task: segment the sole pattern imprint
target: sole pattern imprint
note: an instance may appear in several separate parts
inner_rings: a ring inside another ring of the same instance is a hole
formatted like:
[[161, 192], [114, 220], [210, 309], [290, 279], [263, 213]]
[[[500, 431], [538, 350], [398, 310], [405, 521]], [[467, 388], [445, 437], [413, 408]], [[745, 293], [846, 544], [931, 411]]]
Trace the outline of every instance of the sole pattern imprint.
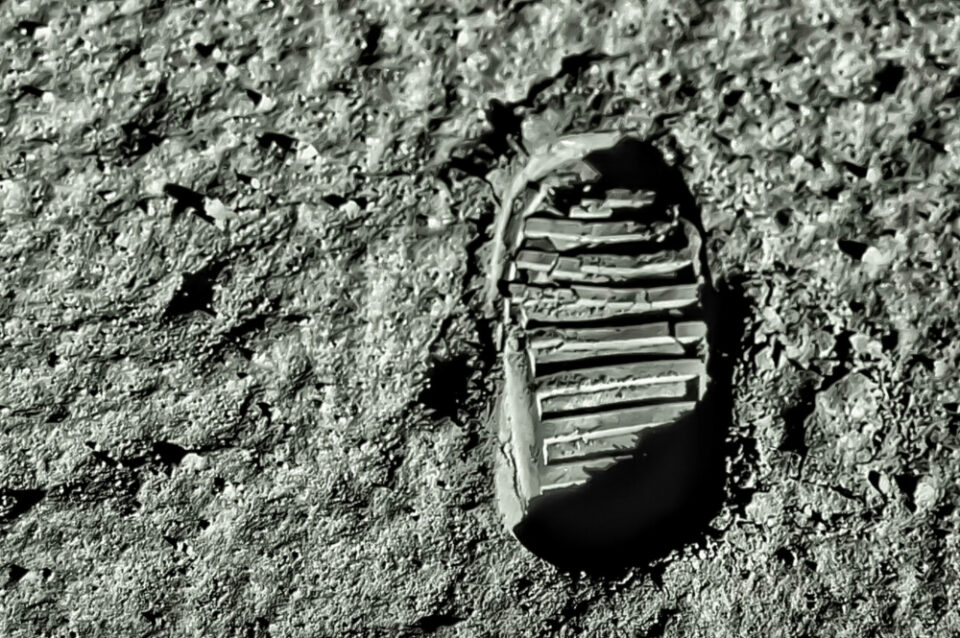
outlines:
[[496, 316], [505, 372], [504, 389], [498, 410], [497, 494], [508, 528], [518, 523], [533, 501], [547, 493], [579, 485], [598, 472], [631, 455], [638, 436], [646, 430], [668, 426], [693, 411], [706, 392], [707, 330], [702, 307], [704, 276], [700, 256], [700, 235], [691, 223], [679, 217], [675, 208], [662, 206], [656, 191], [634, 191], [610, 186], [590, 161], [590, 153], [613, 147], [623, 136], [603, 133], [566, 137], [532, 157], [505, 194], [497, 221], [487, 292], [487, 312]]

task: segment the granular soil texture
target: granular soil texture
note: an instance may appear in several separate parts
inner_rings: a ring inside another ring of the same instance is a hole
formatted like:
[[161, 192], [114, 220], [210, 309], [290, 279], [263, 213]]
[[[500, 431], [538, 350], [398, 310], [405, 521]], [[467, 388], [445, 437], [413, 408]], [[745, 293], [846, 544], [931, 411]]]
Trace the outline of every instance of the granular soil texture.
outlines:
[[[958, 633], [960, 420], [958, 324], [960, 17], [951, 1], [748, 2], [327, 1], [69, 2], [6, 0], [0, 13], [0, 636], [20, 637], [629, 636], [940, 636]], [[723, 503], [694, 536], [616, 577], [562, 571], [524, 551], [502, 528], [493, 498], [491, 414], [499, 371], [492, 336], [481, 312], [482, 269], [497, 197], [528, 149], [559, 135], [607, 127], [633, 130], [681, 172], [700, 211], [710, 268], [727, 311], [730, 417], [723, 441]]]

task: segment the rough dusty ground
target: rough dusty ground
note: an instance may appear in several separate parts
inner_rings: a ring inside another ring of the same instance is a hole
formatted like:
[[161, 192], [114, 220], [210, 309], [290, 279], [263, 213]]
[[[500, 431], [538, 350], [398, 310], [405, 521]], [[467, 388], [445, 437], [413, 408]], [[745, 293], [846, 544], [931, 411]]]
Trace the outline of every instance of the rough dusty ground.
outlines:
[[[342, 1], [68, 2], [0, 0], [0, 377], [0, 635], [109, 637], [522, 636], [944, 636], [960, 633], [958, 339], [960, 16], [953, 2], [750, 2]], [[476, 297], [483, 240], [495, 206], [495, 190], [526, 143], [597, 126], [634, 127], [680, 166], [703, 211], [714, 274], [744, 300], [748, 318], [735, 366], [734, 426], [728, 434], [728, 500], [701, 540], [619, 580], [563, 574], [521, 550], [502, 530], [492, 498], [490, 435], [486, 423], [497, 372]]]

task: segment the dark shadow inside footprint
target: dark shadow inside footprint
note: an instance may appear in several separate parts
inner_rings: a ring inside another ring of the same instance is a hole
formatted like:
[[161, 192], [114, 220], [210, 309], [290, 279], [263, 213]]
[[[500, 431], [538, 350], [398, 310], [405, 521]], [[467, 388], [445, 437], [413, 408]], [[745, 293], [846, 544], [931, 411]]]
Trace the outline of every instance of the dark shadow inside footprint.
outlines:
[[632, 191], [647, 190], [657, 192], [657, 197], [655, 203], [656, 207], [677, 205], [680, 209], [681, 214], [689, 219], [702, 231], [699, 214], [693, 198], [679, 169], [666, 163], [660, 151], [651, 143], [632, 137], [625, 137], [612, 147], [592, 152], [583, 159], [601, 175], [595, 185], [600, 189], [627, 189]]
[[740, 343], [743, 298], [735, 287], [722, 286], [713, 303], [724, 309], [725, 316], [717, 321], [711, 365], [711, 386], [693, 413], [672, 424], [649, 430], [638, 436], [632, 456], [599, 473], [583, 485], [536, 498], [523, 520], [513, 530], [517, 538], [531, 551], [561, 569], [599, 574], [617, 574], [632, 566], [647, 564], [687, 544], [701, 540], [709, 530], [708, 523], [719, 511], [723, 501], [725, 481], [725, 438], [731, 423], [730, 346]]
[[[631, 456], [598, 473], [582, 485], [549, 493], [533, 500], [523, 520], [514, 527], [514, 534], [529, 550], [563, 570], [615, 575], [632, 566], [648, 564], [674, 550], [704, 537], [710, 521], [721, 509], [726, 481], [724, 443], [731, 419], [730, 363], [738, 349], [747, 308], [739, 287], [724, 283], [716, 289], [707, 274], [702, 299], [708, 334], [710, 387], [693, 412], [676, 422], [641, 432]], [[702, 231], [698, 210], [679, 170], [666, 164], [654, 146], [629, 137], [612, 148], [590, 154], [586, 160], [600, 172], [599, 187], [656, 190], [660, 206], [678, 206], [681, 214]]]
[[639, 437], [633, 457], [619, 462], [578, 487], [546, 495], [534, 501], [523, 520], [514, 529], [515, 535], [528, 549], [561, 569], [594, 573], [613, 573], [654, 560], [700, 537], [711, 519], [719, 510], [723, 498], [724, 476], [723, 438], [728, 426], [723, 415], [730, 413], [717, 408], [708, 395], [693, 414], [670, 425], [649, 431]]

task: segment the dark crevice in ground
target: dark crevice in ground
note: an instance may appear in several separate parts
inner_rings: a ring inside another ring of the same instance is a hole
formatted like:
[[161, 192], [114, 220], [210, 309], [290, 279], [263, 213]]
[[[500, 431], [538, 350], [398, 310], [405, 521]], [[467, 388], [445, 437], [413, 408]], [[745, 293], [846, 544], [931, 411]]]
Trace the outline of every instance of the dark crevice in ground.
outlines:
[[18, 490], [0, 490], [0, 524], [12, 522], [46, 498], [56, 503], [79, 505], [90, 503], [113, 503], [123, 514], [132, 514], [141, 506], [135, 497], [141, 485], [140, 470], [148, 468], [156, 468], [168, 475], [190, 453], [200, 454], [218, 451], [231, 446], [213, 445], [187, 449], [170, 441], [130, 442], [150, 449], [141, 455], [114, 456], [101, 449], [96, 443], [89, 441], [85, 444], [90, 451], [89, 460], [80, 466], [71, 480], [42, 489]]
[[383, 32], [383, 25], [375, 23], [368, 25], [364, 34], [364, 44], [357, 61], [359, 65], [367, 66], [375, 63], [382, 57], [378, 52], [380, 42]]
[[253, 621], [248, 623], [246, 627], [245, 638], [271, 638], [272, 634], [269, 630], [270, 624], [269, 620], [263, 617], [256, 617]]
[[496, 219], [496, 210], [494, 206], [489, 206], [475, 223], [474, 234], [466, 246], [467, 263], [464, 275], [464, 290], [468, 291], [465, 300], [470, 316], [475, 324], [479, 341], [477, 345], [478, 353], [484, 367], [484, 372], [488, 372], [495, 364], [497, 354], [492, 323], [483, 317], [482, 304], [482, 293], [487, 265], [483, 263], [484, 253], [480, 250], [489, 239], [488, 234]]
[[868, 246], [861, 242], [853, 240], [839, 239], [837, 242], [838, 248], [843, 252], [855, 260], [860, 261]]
[[76, 471], [76, 475], [73, 479], [49, 488], [48, 493], [50, 500], [56, 503], [82, 507], [93, 504], [102, 504], [109, 503], [124, 515], [131, 515], [142, 506], [135, 498], [142, 483], [135, 470], [117, 465], [111, 465], [97, 456], [91, 461], [86, 462]]
[[0, 489], [0, 524], [5, 524], [13, 522], [21, 516], [25, 514], [44, 499], [48, 491], [41, 489]]
[[227, 265], [226, 260], [215, 260], [194, 272], [182, 274], [180, 285], [168, 303], [164, 313], [164, 318], [173, 318], [199, 311], [211, 315], [215, 314], [212, 307], [214, 292], [214, 288], [217, 278]]
[[493, 206], [486, 206], [477, 220], [470, 220], [474, 227], [471, 238], [464, 247], [466, 261], [461, 288], [463, 292], [462, 305], [468, 322], [475, 331], [476, 341], [468, 340], [463, 341], [471, 350], [459, 353], [444, 352], [448, 334], [459, 314], [454, 313], [444, 318], [437, 330], [437, 338], [432, 341], [443, 345], [435, 352], [431, 352], [424, 386], [416, 401], [439, 417], [451, 418], [456, 424], [463, 425], [462, 415], [470, 410], [473, 403], [485, 403], [487, 398], [478, 389], [496, 364], [497, 352], [494, 340], [493, 324], [483, 316], [480, 297], [485, 270], [481, 248], [489, 240], [488, 233], [495, 219]]
[[469, 356], [465, 354], [459, 354], [452, 357], [436, 359], [428, 371], [426, 381], [417, 401], [428, 408], [439, 418], [457, 419], [460, 408], [467, 399], [468, 388], [465, 382], [472, 374]]
[[800, 388], [797, 401], [782, 412], [781, 417], [783, 421], [783, 434], [778, 449], [782, 452], [788, 452], [797, 454], [799, 458], [798, 473], [802, 467], [808, 451], [808, 446], [805, 439], [806, 435], [805, 424], [806, 420], [814, 411], [817, 391], [811, 383]]
[[454, 626], [464, 619], [451, 613], [434, 613], [422, 617], [416, 622], [415, 626], [423, 634], [432, 634], [442, 628]]
[[[712, 348], [714, 356], [711, 362], [720, 368], [711, 374], [715, 384], [720, 384], [720, 392], [728, 402], [723, 408], [732, 412], [735, 390], [732, 374], [734, 363], [741, 352], [743, 343], [749, 339], [750, 319], [754, 314], [753, 302], [745, 291], [746, 276], [737, 274], [725, 278], [717, 282], [713, 306], [715, 310], [716, 340]], [[733, 512], [742, 515], [757, 489], [743, 485], [737, 480], [753, 475], [759, 458], [757, 439], [739, 431], [727, 443], [726, 456], [731, 459], [730, 476], [727, 477], [726, 502]], [[723, 308], [724, 312], [719, 312], [718, 308]]]
[[171, 107], [171, 100], [166, 80], [161, 79], [152, 92], [130, 120], [121, 125], [123, 137], [117, 148], [121, 159], [128, 165], [132, 164], [161, 144], [166, 136]]
[[298, 138], [279, 132], [266, 132], [257, 137], [258, 144], [264, 149], [277, 151], [280, 156], [284, 157], [295, 149], [298, 142]]
[[801, 476], [809, 448], [806, 439], [807, 421], [816, 409], [816, 399], [819, 394], [826, 391], [849, 374], [853, 360], [850, 341], [852, 333], [845, 331], [836, 336], [835, 349], [838, 364], [829, 375], [823, 376], [816, 381], [810, 380], [799, 389], [797, 399], [782, 411], [781, 416], [784, 430], [778, 450], [798, 455], [797, 478]]
[[647, 630], [639, 638], [661, 638], [665, 634], [668, 623], [679, 614], [679, 610], [672, 608], [662, 609], [657, 613], [657, 617]]
[[15, 563], [8, 563], [1, 574], [3, 574], [3, 578], [0, 581], [0, 589], [8, 589], [16, 586], [30, 571], [22, 566]]
[[559, 632], [565, 627], [571, 630], [578, 631], [578, 627], [576, 621], [587, 613], [592, 607], [593, 600], [568, 600], [560, 611], [556, 617], [548, 619], [547, 626], [551, 636]]

